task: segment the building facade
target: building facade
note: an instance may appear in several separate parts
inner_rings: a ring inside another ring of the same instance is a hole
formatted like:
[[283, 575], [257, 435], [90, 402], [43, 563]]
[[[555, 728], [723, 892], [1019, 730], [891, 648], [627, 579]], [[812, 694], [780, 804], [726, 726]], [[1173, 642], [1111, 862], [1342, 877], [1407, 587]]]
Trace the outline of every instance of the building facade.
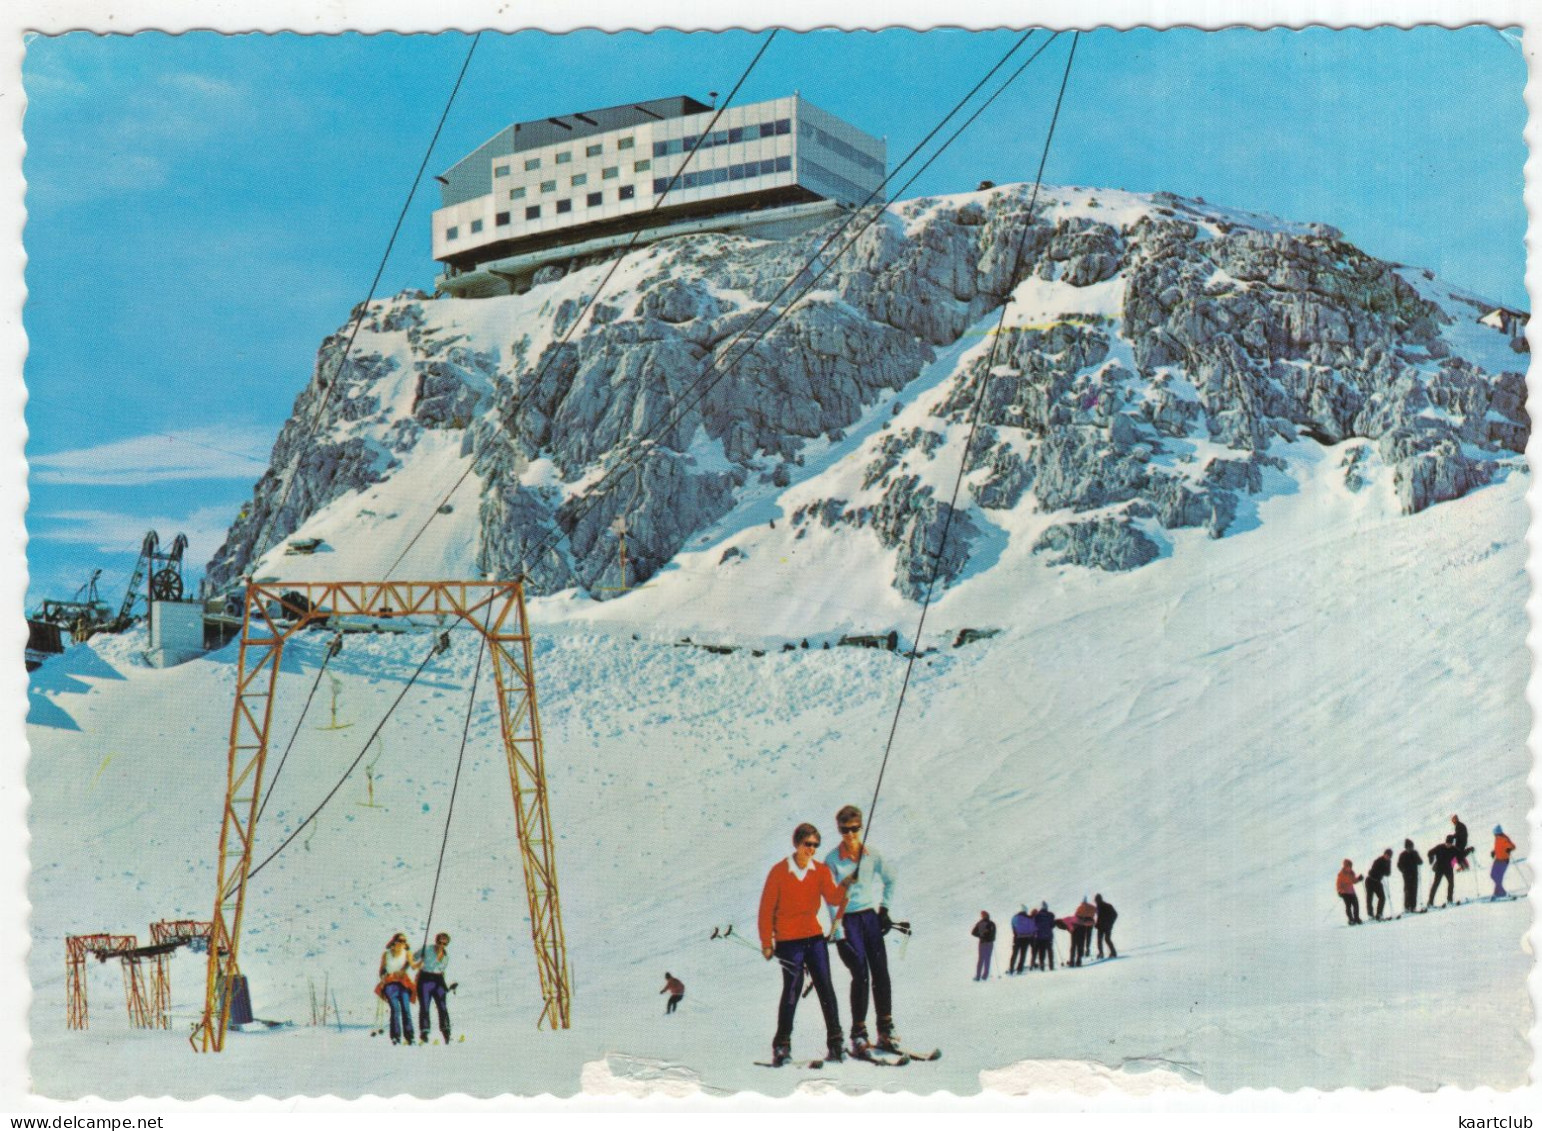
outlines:
[[771, 237], [803, 230], [879, 194], [886, 172], [886, 145], [796, 95], [724, 110], [714, 125], [712, 107], [683, 96], [510, 125], [440, 176], [442, 206], [433, 213], [432, 256], [445, 267], [437, 282], [440, 292], [473, 297], [522, 289], [539, 266], [613, 248], [701, 230], [738, 230]]

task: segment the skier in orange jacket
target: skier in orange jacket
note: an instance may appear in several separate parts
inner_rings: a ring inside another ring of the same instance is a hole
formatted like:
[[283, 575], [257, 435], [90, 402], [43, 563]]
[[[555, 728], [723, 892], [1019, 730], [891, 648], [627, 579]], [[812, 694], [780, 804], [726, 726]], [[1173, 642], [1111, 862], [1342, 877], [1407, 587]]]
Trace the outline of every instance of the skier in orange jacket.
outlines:
[[1344, 904], [1349, 925], [1359, 925], [1362, 921], [1359, 914], [1359, 903], [1356, 885], [1364, 878], [1355, 873], [1350, 859], [1343, 860], [1343, 867], [1337, 876], [1336, 885], [1337, 891]]
[[1491, 870], [1491, 874], [1495, 887], [1492, 899], [1505, 898], [1508, 894], [1503, 885], [1503, 879], [1516, 846], [1512, 840], [1505, 834], [1501, 826], [1494, 826], [1495, 843], [1491, 855], [1494, 862]]

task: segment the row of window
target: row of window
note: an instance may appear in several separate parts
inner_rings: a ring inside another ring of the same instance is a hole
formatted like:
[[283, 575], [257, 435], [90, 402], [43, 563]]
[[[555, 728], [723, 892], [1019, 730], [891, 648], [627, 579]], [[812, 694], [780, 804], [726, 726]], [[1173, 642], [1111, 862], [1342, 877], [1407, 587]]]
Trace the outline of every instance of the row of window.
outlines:
[[836, 190], [826, 194], [843, 198], [850, 202], [865, 202], [873, 197], [872, 190], [864, 189], [804, 156], [800, 156], [800, 179], [812, 187], [821, 187], [818, 183], [822, 180], [826, 189]]
[[[783, 119], [717, 131], [701, 136], [700, 140], [702, 149], [791, 133], [791, 119]], [[654, 142], [653, 157], [658, 157], [692, 151], [697, 146], [698, 136], [692, 135], [681, 138]]]
[[872, 171], [882, 174], [886, 170], [883, 163], [837, 137], [828, 133], [804, 120], [800, 119], [799, 126], [799, 137], [806, 139], [817, 140], [819, 144]]
[[[604, 153], [604, 142], [596, 142], [585, 145], [584, 157], [589, 158], [600, 156]], [[619, 151], [635, 149], [635, 139], [629, 135], [617, 139], [615, 148]], [[557, 152], [554, 156], [554, 163], [559, 165], [572, 163], [573, 151], [565, 150]], [[523, 165], [524, 171], [533, 171], [542, 168], [542, 159], [538, 157], [524, 159]], [[494, 166], [494, 176], [509, 176], [512, 166], [508, 164]]]
[[[621, 202], [635, 200], [636, 186], [626, 185], [617, 188], [616, 201]], [[584, 199], [584, 206], [590, 208], [603, 206], [604, 192], [589, 192]], [[555, 202], [555, 215], [572, 214], [574, 205], [573, 199], [562, 199]], [[524, 216], [525, 221], [539, 220], [542, 216], [542, 205], [533, 205], [525, 207]], [[512, 212], [499, 212], [494, 215], [497, 227], [507, 227], [512, 221]], [[450, 242], [460, 238], [460, 229], [458, 225], [446, 228], [445, 239]], [[469, 222], [469, 232], [473, 235], [481, 233], [484, 227], [482, 219], [474, 219]]]
[[[544, 194], [557, 192], [558, 181], [553, 179], [540, 182], [539, 191]], [[582, 173], [571, 176], [571, 187], [582, 187], [588, 184], [589, 174]], [[508, 190], [508, 200], [524, 199], [528, 190], [522, 186]], [[619, 177], [619, 167], [612, 166], [601, 170], [602, 181]], [[634, 172], [645, 172], [650, 170], [652, 162], [646, 159], [635, 162]]]
[[[776, 158], [715, 169], [684, 173], [679, 179], [676, 186], [681, 189], [689, 189], [780, 172], [791, 172], [792, 163], [789, 155]], [[655, 178], [653, 194], [662, 195], [669, 186], [669, 178]]]

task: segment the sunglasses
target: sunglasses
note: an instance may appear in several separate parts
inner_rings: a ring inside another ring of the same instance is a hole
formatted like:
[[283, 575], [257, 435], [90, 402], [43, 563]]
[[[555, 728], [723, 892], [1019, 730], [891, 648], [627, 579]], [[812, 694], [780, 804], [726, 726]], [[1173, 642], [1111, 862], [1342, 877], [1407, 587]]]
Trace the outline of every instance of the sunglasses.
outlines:
[[822, 842], [818, 840], [805, 840], [800, 842], [801, 846], [818, 848]]
[[843, 834], [849, 834], [859, 832], [862, 828], [862, 824], [855, 824], [857, 825], [845, 826], [841, 826], [839, 831]]

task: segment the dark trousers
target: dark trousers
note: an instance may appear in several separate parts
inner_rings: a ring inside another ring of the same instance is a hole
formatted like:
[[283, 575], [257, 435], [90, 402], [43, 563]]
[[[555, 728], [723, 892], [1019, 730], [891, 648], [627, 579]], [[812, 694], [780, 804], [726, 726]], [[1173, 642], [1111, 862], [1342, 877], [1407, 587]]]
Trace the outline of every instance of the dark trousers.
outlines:
[[447, 1003], [448, 990], [442, 974], [429, 972], [420, 973], [418, 982], [419, 998], [419, 1030], [423, 1040], [427, 1041], [430, 1028], [430, 1002], [437, 1006], [439, 1029], [447, 1044], [450, 1038], [450, 1025]]
[[1099, 958], [1103, 958], [1105, 945], [1107, 949], [1107, 957], [1112, 958], [1117, 957], [1117, 952], [1111, 939], [1112, 925], [1096, 927], [1096, 933], [1098, 954]]
[[1353, 892], [1344, 892], [1339, 894], [1344, 903], [1347, 919], [1350, 924], [1355, 924], [1360, 922], [1358, 895]]
[[666, 1008], [666, 1014], [670, 1014], [674, 1012], [678, 1004], [683, 999], [683, 994], [673, 994], [668, 998]]
[[1366, 898], [1366, 909], [1371, 918], [1381, 919], [1385, 906], [1385, 894], [1382, 882], [1378, 879], [1373, 880], [1368, 878], [1365, 882]]
[[778, 1011], [777, 1029], [772, 1045], [783, 1047], [790, 1045], [794, 1019], [803, 984], [805, 968], [811, 975], [824, 1018], [829, 1042], [840, 1043], [841, 1035], [837, 1001], [830, 973], [827, 943], [821, 934], [809, 938], [777, 942], [774, 953], [781, 965], [783, 984]]
[[1034, 944], [1036, 952], [1033, 962], [1040, 969], [1047, 969], [1053, 971], [1055, 967], [1055, 958], [1053, 928], [1046, 934], [1042, 933], [1036, 937]]
[[1078, 924], [1072, 931], [1072, 958], [1071, 965], [1081, 965], [1090, 950], [1091, 927]]
[[1446, 903], [1450, 903], [1454, 896], [1454, 873], [1451, 867], [1442, 868], [1436, 867], [1427, 903], [1432, 905], [1437, 891], [1443, 878], [1447, 884]]
[[1491, 877], [1494, 883], [1494, 898], [1504, 897], [1508, 894], [1503, 885], [1503, 879], [1508, 867], [1509, 860], [1495, 859], [1491, 869]]
[[393, 1043], [398, 1043], [404, 1039], [409, 1044], [413, 1043], [413, 1033], [411, 1017], [411, 991], [405, 986], [397, 982], [387, 983], [384, 989], [384, 995], [390, 1015], [389, 1030]]
[[845, 915], [842, 920], [844, 937], [837, 942], [837, 952], [850, 974], [851, 1032], [852, 1038], [867, 1037], [866, 1019], [870, 992], [876, 1015], [880, 1035], [892, 1030], [892, 992], [881, 923], [877, 911], [868, 909]]
[[975, 980], [986, 980], [990, 977], [991, 969], [991, 959], [993, 948], [993, 941], [987, 941], [981, 940], [979, 944]]
[[1018, 974], [1023, 972], [1031, 940], [1028, 936], [1014, 936], [1012, 953], [1009, 962], [1009, 973]]
[[1403, 874], [1405, 911], [1412, 912], [1417, 910], [1418, 875], [1416, 871]]

